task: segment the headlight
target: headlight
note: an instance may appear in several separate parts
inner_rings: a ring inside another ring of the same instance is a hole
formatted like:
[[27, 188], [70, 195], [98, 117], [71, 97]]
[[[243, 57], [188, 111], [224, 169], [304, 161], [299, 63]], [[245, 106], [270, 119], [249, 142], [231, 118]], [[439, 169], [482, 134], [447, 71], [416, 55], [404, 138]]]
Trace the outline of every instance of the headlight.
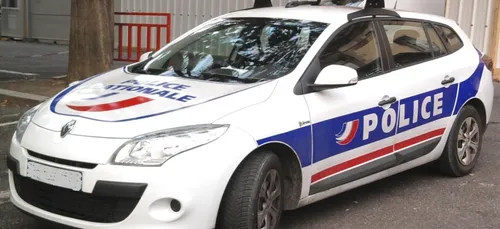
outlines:
[[229, 126], [227, 125], [212, 125], [199, 125], [182, 127], [161, 131], [139, 136], [126, 143], [119, 148], [115, 154], [113, 161], [114, 164], [124, 165], [147, 166], [160, 166], [172, 157], [178, 154], [206, 144], [216, 140], [225, 133]]
[[16, 139], [20, 144], [22, 139], [22, 138], [29, 124], [31, 123], [32, 119], [42, 104], [40, 104], [30, 109], [22, 115], [18, 122], [17, 126], [16, 135]]

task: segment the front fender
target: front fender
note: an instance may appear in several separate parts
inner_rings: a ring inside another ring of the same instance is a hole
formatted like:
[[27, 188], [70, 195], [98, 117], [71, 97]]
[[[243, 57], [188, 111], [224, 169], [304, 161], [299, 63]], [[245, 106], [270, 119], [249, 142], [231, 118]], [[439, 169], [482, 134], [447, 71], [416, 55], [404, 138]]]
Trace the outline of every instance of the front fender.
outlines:
[[231, 126], [223, 136], [211, 143], [176, 156], [164, 164], [167, 178], [170, 187], [166, 187], [169, 193], [178, 193], [183, 196], [189, 196], [189, 203], [187, 203], [186, 215], [187, 219], [181, 220], [195, 222], [201, 228], [215, 228], [218, 211], [223, 195], [231, 177], [240, 164], [253, 150], [257, 148], [257, 143], [251, 136], [237, 127]]
[[494, 98], [495, 93], [494, 90], [495, 90], [493, 80], [492, 72], [485, 68], [483, 72], [483, 76], [481, 80], [480, 86], [478, 90], [478, 92], [476, 96], [478, 99], [482, 101], [485, 109], [486, 120], [485, 120], [487, 124], [490, 123], [493, 108]]

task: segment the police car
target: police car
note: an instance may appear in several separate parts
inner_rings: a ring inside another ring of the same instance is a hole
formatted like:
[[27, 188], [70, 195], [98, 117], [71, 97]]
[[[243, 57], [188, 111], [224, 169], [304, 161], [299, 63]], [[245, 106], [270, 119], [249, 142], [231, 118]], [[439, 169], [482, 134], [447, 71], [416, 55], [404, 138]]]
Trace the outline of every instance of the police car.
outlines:
[[481, 153], [482, 137], [491, 119], [493, 96], [492, 72], [484, 63], [484, 58], [454, 21], [442, 17], [383, 8], [379, 1], [369, 1], [365, 7], [325, 6], [309, 2], [296, 2], [284, 7], [254, 8], [232, 12], [201, 24], [155, 53], [144, 54], [140, 62], [74, 83], [60, 93], [22, 115], [12, 140], [8, 161], [11, 202], [25, 213], [60, 224], [81, 228], [212, 229], [277, 228], [283, 211], [299, 208], [343, 192], [424, 164], [434, 163], [447, 175], [459, 177], [469, 174], [474, 168]]

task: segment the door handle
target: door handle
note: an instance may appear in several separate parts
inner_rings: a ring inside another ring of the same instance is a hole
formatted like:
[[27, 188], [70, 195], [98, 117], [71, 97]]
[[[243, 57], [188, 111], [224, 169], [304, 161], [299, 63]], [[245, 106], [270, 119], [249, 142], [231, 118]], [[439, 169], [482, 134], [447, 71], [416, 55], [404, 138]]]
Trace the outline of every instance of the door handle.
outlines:
[[446, 76], [445, 79], [440, 83], [443, 85], [445, 85], [453, 83], [455, 80], [455, 78], [453, 77]]
[[385, 99], [379, 102], [379, 106], [382, 106], [392, 104], [396, 102], [397, 100], [397, 98], [395, 97], [391, 97], [387, 99]]

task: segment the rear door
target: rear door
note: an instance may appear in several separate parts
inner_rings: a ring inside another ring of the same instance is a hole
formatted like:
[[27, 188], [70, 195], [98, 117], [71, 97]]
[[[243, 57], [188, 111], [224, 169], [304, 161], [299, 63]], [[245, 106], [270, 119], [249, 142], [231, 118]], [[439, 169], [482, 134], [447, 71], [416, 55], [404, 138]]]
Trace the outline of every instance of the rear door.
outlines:
[[[397, 100], [389, 100], [395, 92], [395, 88], [391, 86], [392, 76], [384, 74], [384, 70], [387, 66], [379, 40], [375, 25], [372, 20], [364, 20], [345, 26], [336, 32], [319, 53], [306, 73], [305, 78], [311, 77], [313, 82], [321, 70], [327, 66], [335, 64], [348, 66], [358, 71], [359, 81], [357, 85], [318, 92], [307, 92], [304, 96], [308, 105], [313, 126], [313, 174], [311, 178], [310, 195], [318, 193], [356, 180], [387, 168], [396, 160], [392, 156], [397, 116]], [[387, 103], [380, 103], [387, 100], [391, 101]]]
[[430, 152], [436, 147], [444, 133], [454, 109], [457, 96], [458, 86], [453, 69], [455, 68], [447, 59], [449, 52], [431, 24], [420, 21], [394, 19], [378, 21], [386, 43], [391, 69], [392, 86], [397, 89], [395, 95], [398, 100], [399, 106], [397, 132], [395, 139], [395, 151], [404, 162], [418, 158]]

